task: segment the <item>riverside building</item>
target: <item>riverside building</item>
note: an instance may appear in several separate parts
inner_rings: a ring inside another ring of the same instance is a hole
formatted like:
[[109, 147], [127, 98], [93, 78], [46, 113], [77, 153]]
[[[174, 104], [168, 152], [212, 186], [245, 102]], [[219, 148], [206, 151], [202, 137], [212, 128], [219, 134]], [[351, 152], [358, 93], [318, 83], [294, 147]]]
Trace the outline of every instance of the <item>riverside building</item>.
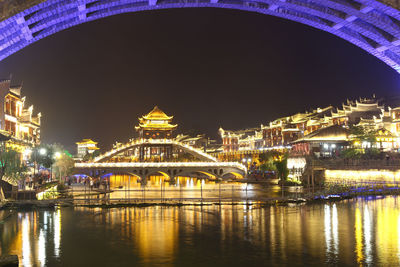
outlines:
[[7, 146], [12, 148], [17, 151], [24, 154], [28, 152], [30, 148], [40, 144], [40, 136], [41, 114], [40, 112], [35, 114], [33, 105], [27, 107], [26, 97], [23, 97], [21, 93], [22, 85], [12, 87], [10, 79], [0, 80], [0, 99], [3, 109], [0, 109], [0, 130], [2, 134], [7, 136], [10, 138], [6, 143]]
[[97, 146], [98, 142], [96, 142], [91, 139], [84, 139], [79, 142], [76, 142], [77, 148], [77, 158], [82, 159], [88, 154], [91, 154], [100, 149]]
[[[243, 151], [252, 151], [270, 149], [287, 149], [292, 148], [298, 153], [311, 153], [316, 150], [320, 155], [334, 152], [350, 143], [354, 137], [350, 134], [349, 129], [353, 126], [358, 126], [368, 131], [374, 131], [376, 134], [376, 142], [374, 146], [384, 151], [397, 151], [400, 147], [400, 106], [391, 107], [383, 103], [385, 101], [373, 98], [362, 98], [355, 100], [348, 100], [339, 107], [329, 106], [277, 119], [257, 128], [247, 129], [236, 131], [227, 130], [220, 128], [219, 133], [221, 137], [223, 146], [223, 153], [243, 153]], [[365, 148], [373, 144], [364, 143], [362, 144], [355, 144]], [[332, 126], [340, 126], [342, 130]]]

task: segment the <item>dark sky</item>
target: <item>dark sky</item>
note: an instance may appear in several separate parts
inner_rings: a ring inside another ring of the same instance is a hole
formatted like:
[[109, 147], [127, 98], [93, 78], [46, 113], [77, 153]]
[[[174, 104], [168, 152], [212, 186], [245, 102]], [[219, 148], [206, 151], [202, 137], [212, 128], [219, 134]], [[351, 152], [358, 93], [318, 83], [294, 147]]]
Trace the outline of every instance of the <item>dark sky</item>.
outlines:
[[0, 62], [0, 77], [7, 78], [12, 72], [14, 83], [24, 82], [23, 92], [29, 102], [42, 112], [42, 141], [48, 143], [59, 142], [72, 150], [76, 149], [74, 143], [83, 138], [92, 138], [100, 142], [100, 147], [107, 148], [116, 140], [125, 141], [134, 135], [133, 126], [137, 124], [137, 117], [149, 111], [156, 105], [175, 117], [174, 122], [179, 124], [178, 132], [195, 129], [215, 137], [219, 126], [229, 129], [235, 129], [258, 126], [276, 118], [319, 106], [338, 105], [346, 99], [375, 94], [382, 97], [398, 95], [400, 84], [400, 75], [385, 64], [357, 47], [332, 35], [301, 24], [255, 13], [217, 9], [177, 9], [142, 12], [119, 15], [77, 26], [46, 38], [22, 50]]

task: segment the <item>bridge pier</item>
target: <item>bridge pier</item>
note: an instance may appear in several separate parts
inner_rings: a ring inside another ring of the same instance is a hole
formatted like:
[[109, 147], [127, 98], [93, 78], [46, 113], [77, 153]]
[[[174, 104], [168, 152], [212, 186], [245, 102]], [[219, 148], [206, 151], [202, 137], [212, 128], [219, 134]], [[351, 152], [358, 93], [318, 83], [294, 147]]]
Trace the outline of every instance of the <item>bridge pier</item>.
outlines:
[[140, 183], [142, 187], [146, 186], [147, 184], [147, 176], [144, 176], [139, 178], [140, 179]]
[[171, 184], [175, 184], [176, 182], [176, 176], [170, 176], [169, 179], [169, 183]]

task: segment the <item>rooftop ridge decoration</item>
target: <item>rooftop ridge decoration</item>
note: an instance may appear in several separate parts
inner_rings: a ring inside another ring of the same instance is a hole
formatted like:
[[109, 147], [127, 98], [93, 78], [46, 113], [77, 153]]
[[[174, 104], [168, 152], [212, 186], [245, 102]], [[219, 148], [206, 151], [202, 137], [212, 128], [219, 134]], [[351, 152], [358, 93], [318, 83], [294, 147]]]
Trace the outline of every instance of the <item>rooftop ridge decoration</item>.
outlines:
[[0, 5], [0, 61], [27, 46], [46, 37], [68, 28], [87, 22], [117, 14], [157, 9], [205, 7], [224, 8], [255, 12], [267, 15], [271, 15], [301, 23], [333, 34], [357, 46], [378, 58], [400, 73], [400, 2], [393, 0], [362, 0], [356, 1], [348, 0], [338, 1], [334, 0], [296, 1], [262, 0], [251, 1], [241, 0], [217, 0], [201, 1], [179, 0], [150, 0], [146, 1], [128, 0], [99, 1], [91, 0], [79, 0], [75, 1], [67, 0], [1, 0]]
[[119, 153], [133, 146], [145, 144], [170, 144], [182, 147], [196, 154], [213, 162], [217, 162], [218, 160], [214, 157], [198, 149], [194, 148], [190, 146], [174, 140], [166, 139], [141, 139], [137, 140], [137, 139], [129, 142], [125, 144], [111, 150], [95, 158], [94, 158], [93, 162], [99, 162], [102, 160], [111, 156]]
[[169, 116], [165, 114], [162, 110], [157, 107], [159, 106], [155, 106], [152, 111], [151, 111], [147, 114], [139, 118], [139, 125], [134, 127], [136, 130], [145, 129], [169, 130], [174, 130], [177, 126], [177, 124], [170, 124], [170, 123], [173, 118], [173, 116]]
[[173, 118], [173, 116], [169, 116], [165, 114], [162, 110], [157, 107], [159, 106], [155, 106], [152, 111], [151, 111], [146, 115], [143, 116], [144, 119], [149, 120], [157, 120], [155, 119], [162, 120], [172, 120]]

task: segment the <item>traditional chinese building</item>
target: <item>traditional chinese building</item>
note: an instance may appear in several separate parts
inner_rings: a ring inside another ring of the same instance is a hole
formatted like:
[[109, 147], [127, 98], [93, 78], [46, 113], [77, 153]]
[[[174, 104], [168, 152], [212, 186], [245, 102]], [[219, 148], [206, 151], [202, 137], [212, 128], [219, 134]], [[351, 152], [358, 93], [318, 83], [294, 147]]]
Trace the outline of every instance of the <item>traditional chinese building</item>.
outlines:
[[8, 79], [4, 80], [0, 80], [0, 100], [4, 109], [0, 109], [0, 130], [6, 132], [10, 137], [6, 144], [16, 150], [22, 153], [29, 147], [32, 147], [40, 143], [40, 135], [41, 113], [34, 114], [33, 109], [33, 105], [26, 107], [27, 102], [25, 97], [21, 95], [22, 86], [11, 86], [11, 80]]
[[292, 143], [291, 156], [300, 155], [312, 155], [327, 157], [338, 155], [339, 151], [341, 151], [344, 147], [348, 145], [349, 135], [349, 131], [348, 129], [338, 125], [332, 125], [328, 127], [321, 128], [297, 140]]
[[96, 151], [100, 149], [97, 146], [98, 142], [96, 142], [90, 139], [84, 139], [79, 142], [76, 142], [77, 146], [77, 154], [78, 158], [83, 158], [85, 155], [94, 153]]
[[264, 142], [261, 129], [256, 128], [246, 129], [237, 131], [225, 130], [223, 128], [219, 128], [219, 133], [221, 137], [223, 146], [223, 152], [230, 152], [246, 150], [253, 150], [261, 148], [264, 146]]
[[139, 138], [150, 139], [172, 139], [172, 131], [176, 129], [177, 125], [170, 124], [174, 116], [168, 116], [161, 110], [156, 106], [148, 114], [143, 116], [139, 118], [139, 125], [135, 127], [139, 134]]
[[[231, 131], [220, 128], [219, 131], [223, 144], [224, 152], [230, 152], [259, 149], [283, 149], [295, 143], [298, 150], [303, 144], [305, 149], [312, 145], [316, 149], [316, 137], [328, 132], [320, 130], [336, 125], [348, 130], [353, 126], [357, 126], [361, 127], [367, 131], [380, 132], [385, 132], [386, 136], [390, 131], [390, 139], [389, 143], [382, 141], [382, 137], [376, 135], [377, 141], [376, 147], [382, 150], [396, 150], [400, 148], [400, 100], [391, 107], [385, 104], [387, 102], [374, 96], [371, 98], [360, 98], [356, 100], [348, 100], [339, 107], [329, 106], [308, 111], [277, 119], [259, 127], [237, 131]], [[321, 156], [324, 149], [328, 145], [321, 141]], [[350, 141], [352, 137], [349, 135], [346, 139]], [[328, 130], [337, 129], [337, 126]], [[263, 133], [260, 139], [259, 132]], [[313, 132], [318, 135], [314, 137]], [[310, 142], [313, 144], [306, 144]]]
[[139, 161], [148, 160], [169, 160], [172, 156], [172, 145], [167, 142], [164, 144], [151, 144], [151, 139], [163, 139], [168, 140], [173, 138], [172, 134], [173, 130], [175, 130], [177, 126], [176, 124], [170, 124], [174, 116], [169, 116], [165, 114], [162, 110], [155, 106], [152, 111], [145, 115], [139, 118], [139, 125], [135, 127], [136, 130], [139, 134], [139, 138], [144, 139], [150, 140], [150, 142], [142, 145], [138, 148], [139, 150]]

